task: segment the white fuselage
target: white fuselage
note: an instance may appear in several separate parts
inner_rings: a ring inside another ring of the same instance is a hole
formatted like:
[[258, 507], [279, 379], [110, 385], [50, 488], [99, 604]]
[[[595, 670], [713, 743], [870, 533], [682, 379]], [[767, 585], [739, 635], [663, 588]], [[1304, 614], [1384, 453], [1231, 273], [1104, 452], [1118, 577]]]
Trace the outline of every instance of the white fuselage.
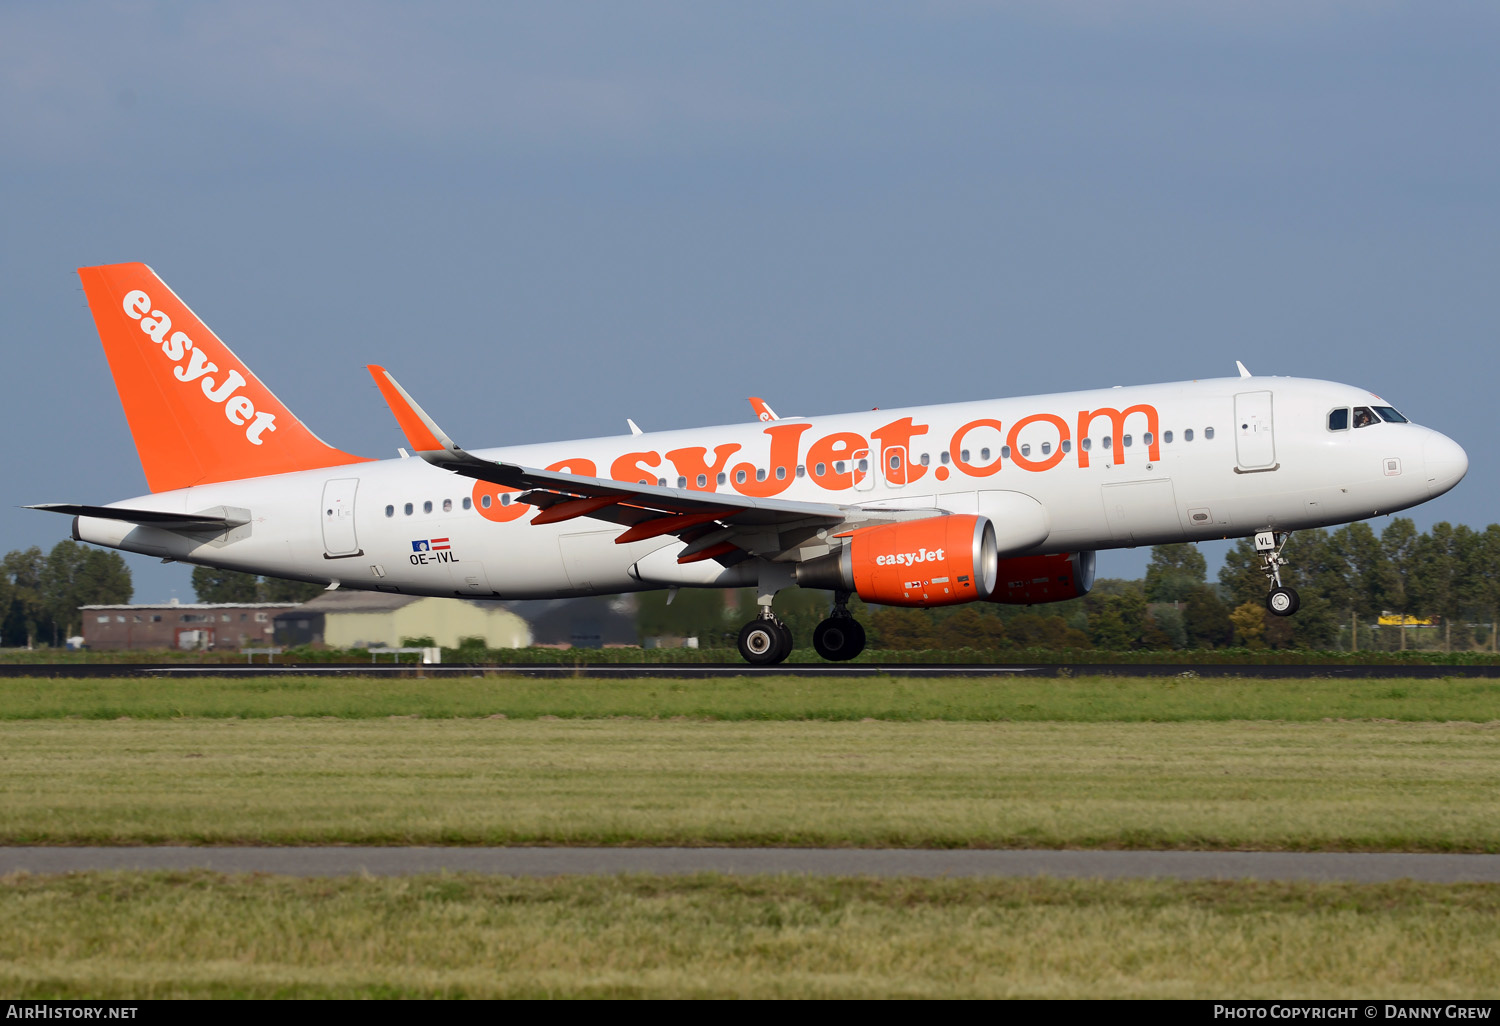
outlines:
[[[1461, 447], [1436, 431], [1406, 422], [1330, 431], [1329, 410], [1384, 404], [1365, 390], [1335, 383], [1293, 378], [1231, 378], [1122, 388], [479, 450], [477, 457], [595, 477], [811, 502], [984, 514], [994, 520], [1002, 556], [1146, 545], [1336, 525], [1410, 507], [1450, 489], [1468, 465]], [[618, 546], [619, 525], [583, 518], [538, 527], [529, 523], [535, 507], [509, 502], [504, 490], [407, 458], [204, 485], [127, 500], [117, 505], [190, 514], [221, 507], [247, 511], [251, 523], [214, 538], [96, 518], [78, 517], [74, 533], [81, 540], [163, 557], [268, 575], [413, 594], [512, 599], [611, 593], [676, 584], [751, 583], [693, 563], [672, 578], [675, 559], [652, 561], [668, 576], [642, 576], [630, 568], [651, 553], [684, 545], [670, 536]], [[1007, 517], [1020, 493], [1041, 505], [1044, 522], [1007, 536]]]

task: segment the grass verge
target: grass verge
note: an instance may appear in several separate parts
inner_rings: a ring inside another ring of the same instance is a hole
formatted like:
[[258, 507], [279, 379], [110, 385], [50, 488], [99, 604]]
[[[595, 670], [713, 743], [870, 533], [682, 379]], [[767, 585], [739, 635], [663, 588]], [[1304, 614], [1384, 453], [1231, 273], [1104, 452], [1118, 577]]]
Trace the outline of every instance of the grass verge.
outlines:
[[290, 719], [273, 720], [35, 721], [6, 723], [0, 753], [0, 842], [11, 844], [234, 843], [780, 845], [1311, 850], [1500, 851], [1500, 805], [1493, 801], [1500, 725], [1370, 722], [1264, 723], [655, 722], [646, 720]]
[[0, 879], [0, 990], [24, 998], [387, 997], [928, 997], [1472, 999], [1500, 994], [1500, 888], [1482, 885], [1330, 885], [1235, 882], [733, 878], [719, 876], [520, 879], [441, 875], [391, 879], [235, 877], [198, 873], [101, 873]]
[[1309, 679], [1076, 678], [1058, 679], [987, 677], [928, 679], [885, 677], [872, 680], [778, 678], [733, 678], [706, 680], [533, 680], [516, 676], [428, 679], [267, 677], [226, 679], [210, 678], [95, 679], [20, 678], [0, 680], [0, 720], [216, 717], [263, 718], [289, 715], [354, 719], [409, 715], [438, 718], [504, 715], [511, 718], [686, 717], [728, 720], [920, 720], [1098, 722], [1358, 719], [1500, 721], [1500, 681], [1472, 679]]

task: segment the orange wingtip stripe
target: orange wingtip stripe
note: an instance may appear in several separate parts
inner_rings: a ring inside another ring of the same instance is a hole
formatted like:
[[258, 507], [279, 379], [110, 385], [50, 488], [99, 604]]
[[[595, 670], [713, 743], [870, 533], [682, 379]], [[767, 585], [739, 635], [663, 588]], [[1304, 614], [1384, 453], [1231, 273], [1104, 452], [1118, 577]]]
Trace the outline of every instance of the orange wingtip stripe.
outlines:
[[415, 451], [442, 451], [444, 447], [413, 408], [384, 367], [376, 365], [366, 365], [409, 443]]

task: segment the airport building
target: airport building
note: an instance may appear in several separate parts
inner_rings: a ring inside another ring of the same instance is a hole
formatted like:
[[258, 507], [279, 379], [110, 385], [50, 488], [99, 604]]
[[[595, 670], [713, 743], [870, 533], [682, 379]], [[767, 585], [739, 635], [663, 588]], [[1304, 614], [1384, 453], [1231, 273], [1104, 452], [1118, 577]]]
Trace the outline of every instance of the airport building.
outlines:
[[280, 611], [274, 618], [274, 643], [284, 647], [319, 645], [337, 649], [402, 646], [403, 639], [428, 637], [441, 647], [457, 647], [465, 637], [481, 637], [489, 648], [522, 648], [533, 642], [528, 622], [498, 603], [449, 598], [396, 595], [390, 593], [340, 590], [325, 593], [297, 607]]
[[123, 605], [86, 605], [80, 607], [85, 648], [97, 651], [142, 649], [179, 649], [188, 650], [231, 649], [272, 645], [275, 616], [298, 607], [295, 603], [174, 603]]

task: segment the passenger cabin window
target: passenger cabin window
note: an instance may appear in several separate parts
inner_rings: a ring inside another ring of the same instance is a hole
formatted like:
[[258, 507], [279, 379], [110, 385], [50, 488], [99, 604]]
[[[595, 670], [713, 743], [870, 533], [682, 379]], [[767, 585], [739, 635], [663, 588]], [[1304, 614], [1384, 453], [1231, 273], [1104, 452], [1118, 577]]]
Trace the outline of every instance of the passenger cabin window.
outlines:
[[814, 470], [815, 476], [820, 478], [826, 476], [826, 464], [821, 462], [816, 464]]
[[433, 503], [429, 500], [423, 502], [423, 508], [424, 514], [430, 514], [433, 510]]
[[718, 485], [723, 485], [727, 483], [727, 475], [724, 473], [718, 473], [716, 480]]
[[1086, 437], [1080, 440], [1080, 446], [1083, 451], [1090, 451], [1092, 448], [1092, 440]]
[[1126, 434], [1123, 439], [1123, 443], [1125, 447], [1131, 447], [1133, 444], [1133, 438], [1131, 434]]
[[1011, 458], [1011, 451], [1009, 446], [1002, 446], [1001, 451], [1001, 458], [1007, 460]]
[[1374, 408], [1376, 412], [1382, 420], [1392, 423], [1408, 423], [1408, 419], [1393, 408], [1386, 406], [1379, 406]]
[[1072, 449], [1072, 445], [1071, 440], [1064, 439], [1061, 443], [1061, 449], [1063, 453], [1070, 453]]
[[806, 469], [804, 465], [798, 465], [796, 468], [796, 476], [799, 480], [804, 477], [806, 473]]
[[1210, 426], [1204, 429], [1204, 436], [1205, 440], [1212, 440], [1214, 437], [1214, 428]]
[[701, 489], [707, 487], [707, 474], [698, 474], [696, 480], [697, 487]]
[[1341, 431], [1349, 429], [1349, 408], [1340, 408], [1330, 412], [1328, 416], [1328, 429], [1331, 431]]
[[1112, 436], [1107, 435], [1102, 438], [1102, 445], [1105, 450], [1111, 449], [1112, 443]]
[[452, 511], [452, 499], [444, 499], [442, 505], [442, 509], [445, 513]]
[[929, 454], [923, 452], [920, 457], [920, 464], [925, 467], [929, 465]]
[[1049, 442], [1043, 442], [1041, 445], [1041, 451], [1043, 456], [1050, 455], [1052, 448], [1052, 444]]
[[1190, 442], [1194, 440], [1194, 433], [1193, 429], [1185, 429], [1183, 435], [1185, 442]]
[[395, 507], [392, 505], [387, 505], [385, 508], [385, 516], [389, 518], [393, 517], [395, 512]]
[[492, 504], [492, 496], [489, 494], [484, 494], [481, 498], [481, 506], [486, 509], [490, 508]]
[[1163, 433], [1163, 439], [1164, 443], [1169, 444], [1173, 442], [1173, 432], [1169, 430]]
[[409, 502], [404, 504], [403, 510], [405, 515], [409, 516], [413, 514], [414, 508], [412, 503]]
[[948, 451], [942, 451], [940, 454], [940, 461], [944, 466], [950, 462], [950, 455]]
[[990, 450], [987, 446], [981, 449], [981, 460], [988, 462], [990, 458]]
[[679, 476], [677, 479], [677, 483], [676, 487], [680, 489], [686, 488], [687, 484], [687, 480], [685, 476]]
[[1030, 457], [1030, 447], [1029, 443], [1024, 443], [1020, 446], [1022, 457]]
[[1153, 434], [1147, 431], [1143, 436], [1143, 444], [1150, 446], [1153, 442]]
[[462, 500], [462, 510], [470, 510], [472, 507], [472, 503], [471, 498], [466, 496]]

